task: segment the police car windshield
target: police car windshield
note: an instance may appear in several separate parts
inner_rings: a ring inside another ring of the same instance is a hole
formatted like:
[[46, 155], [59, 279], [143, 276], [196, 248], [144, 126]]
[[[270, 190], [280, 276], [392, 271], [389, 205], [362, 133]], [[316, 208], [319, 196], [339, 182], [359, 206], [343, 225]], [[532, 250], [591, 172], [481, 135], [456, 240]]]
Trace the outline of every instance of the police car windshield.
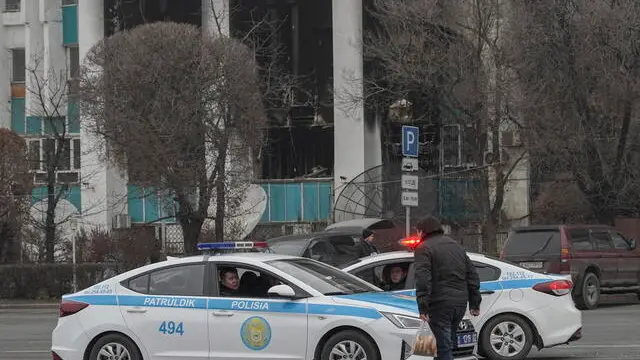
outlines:
[[266, 262], [270, 265], [296, 278], [302, 282], [325, 295], [342, 295], [366, 292], [376, 292], [381, 291], [372, 285], [356, 277], [319, 262], [314, 261], [307, 259], [294, 259], [290, 260], [277, 260]]

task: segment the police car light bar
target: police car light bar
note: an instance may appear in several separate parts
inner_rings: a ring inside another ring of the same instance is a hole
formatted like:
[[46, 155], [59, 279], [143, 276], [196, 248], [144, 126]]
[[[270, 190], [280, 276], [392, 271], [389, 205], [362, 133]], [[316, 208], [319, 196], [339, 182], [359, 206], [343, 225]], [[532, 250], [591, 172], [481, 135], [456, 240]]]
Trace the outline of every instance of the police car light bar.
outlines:
[[422, 241], [421, 237], [415, 236], [410, 236], [400, 240], [399, 243], [401, 245], [413, 249], [419, 245]]
[[267, 248], [269, 243], [265, 242], [238, 241], [240, 242], [223, 242], [201, 243], [197, 243], [197, 249], [201, 251], [204, 250], [210, 250], [233, 249], [242, 249], [263, 248]]

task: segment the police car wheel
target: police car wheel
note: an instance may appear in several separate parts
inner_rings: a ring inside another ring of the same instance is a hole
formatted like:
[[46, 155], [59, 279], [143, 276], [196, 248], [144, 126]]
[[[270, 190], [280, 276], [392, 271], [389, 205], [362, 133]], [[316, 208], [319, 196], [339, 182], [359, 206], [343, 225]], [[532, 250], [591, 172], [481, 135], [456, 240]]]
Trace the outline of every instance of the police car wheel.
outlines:
[[491, 360], [521, 360], [527, 357], [533, 345], [534, 333], [530, 325], [520, 316], [509, 314], [497, 316], [486, 323], [483, 327], [480, 336], [479, 346], [481, 355]]
[[143, 360], [136, 345], [127, 337], [117, 334], [108, 334], [97, 340], [93, 346], [88, 360]]
[[379, 356], [373, 343], [367, 336], [357, 331], [349, 330], [345, 330], [337, 333], [330, 337], [323, 346], [321, 354], [320, 360], [379, 360]]

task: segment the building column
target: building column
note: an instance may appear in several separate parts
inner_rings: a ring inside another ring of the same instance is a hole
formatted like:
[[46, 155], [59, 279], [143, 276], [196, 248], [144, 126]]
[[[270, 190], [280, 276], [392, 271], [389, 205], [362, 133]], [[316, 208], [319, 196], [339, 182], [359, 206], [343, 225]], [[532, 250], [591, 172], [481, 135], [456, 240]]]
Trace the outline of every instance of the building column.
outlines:
[[[366, 170], [381, 164], [380, 129], [378, 122], [374, 119], [369, 119], [365, 122], [363, 68], [363, 51], [362, 47], [363, 35], [363, 7], [362, 0], [332, 0], [333, 54], [334, 110], [334, 202], [346, 184]], [[363, 209], [355, 210], [351, 209], [355, 212], [361, 212]], [[364, 198], [360, 203], [365, 204]]]
[[[101, 142], [88, 128], [87, 123], [91, 121], [83, 112], [81, 106], [79, 111], [81, 126], [81, 142], [82, 146], [81, 165], [82, 172], [81, 177], [82, 210], [83, 214], [82, 226], [111, 230], [112, 219], [115, 214], [127, 213], [127, 188], [126, 177], [123, 172], [100, 159], [105, 150], [98, 147]], [[79, 54], [81, 66], [85, 63], [86, 56], [93, 46], [104, 37], [104, 5], [103, 0], [86, 0], [78, 2], [78, 32]]]
[[[43, 29], [43, 25], [40, 19], [39, 1], [23, 1], [25, 16], [25, 20], [28, 24], [24, 27], [25, 31], [25, 65], [26, 69], [25, 80], [25, 116], [43, 116], [43, 107], [47, 104], [42, 104], [38, 99], [38, 88], [43, 86], [44, 77], [46, 65], [44, 59], [45, 56], [43, 39], [44, 35]], [[33, 70], [36, 70], [34, 75]], [[46, 99], [46, 92], [44, 96]]]
[[[0, 51], [0, 64], [4, 64], [0, 68], [0, 103], [2, 104], [0, 107], [0, 128], [6, 128], [11, 129], [11, 101], [12, 97], [11, 92], [11, 84], [12, 62], [11, 53], [9, 48], [5, 48], [5, 51]], [[6, 27], [0, 20], [0, 39], [5, 47], [7, 43], [5, 36], [7, 36]]]
[[[45, 0], [40, 0], [40, 7], [39, 16], [43, 26], [43, 72], [45, 77], [53, 76], [55, 77], [47, 91], [51, 92], [50, 96], [60, 96], [59, 91], [66, 85], [60, 74], [67, 69], [67, 59], [65, 49], [63, 45], [61, 8], [59, 3]], [[50, 113], [58, 112], [62, 115], [66, 115], [67, 104], [55, 104], [49, 103], [47, 106]], [[59, 109], [53, 109], [53, 105], [57, 105]]]

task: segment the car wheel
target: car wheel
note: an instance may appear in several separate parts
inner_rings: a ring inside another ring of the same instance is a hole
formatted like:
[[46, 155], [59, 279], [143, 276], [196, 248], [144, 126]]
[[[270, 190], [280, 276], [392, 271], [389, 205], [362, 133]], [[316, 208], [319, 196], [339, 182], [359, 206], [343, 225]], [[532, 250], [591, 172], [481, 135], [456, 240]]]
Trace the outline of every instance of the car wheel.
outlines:
[[520, 360], [526, 358], [532, 348], [534, 337], [534, 333], [529, 323], [519, 316], [508, 314], [500, 315], [490, 320], [483, 326], [480, 337], [479, 346], [479, 353], [486, 358], [493, 360]]
[[359, 360], [379, 360], [379, 355], [373, 342], [365, 335], [357, 331], [349, 330], [345, 330], [337, 333], [330, 337], [323, 346], [320, 359], [323, 360], [336, 360], [340, 359]]
[[590, 310], [595, 309], [598, 307], [600, 299], [600, 286], [599, 279], [596, 274], [590, 272], [586, 272], [582, 282], [581, 294], [573, 299], [580, 310]]
[[109, 334], [102, 337], [96, 341], [91, 350], [89, 360], [143, 360], [136, 345], [127, 337], [117, 334]]

